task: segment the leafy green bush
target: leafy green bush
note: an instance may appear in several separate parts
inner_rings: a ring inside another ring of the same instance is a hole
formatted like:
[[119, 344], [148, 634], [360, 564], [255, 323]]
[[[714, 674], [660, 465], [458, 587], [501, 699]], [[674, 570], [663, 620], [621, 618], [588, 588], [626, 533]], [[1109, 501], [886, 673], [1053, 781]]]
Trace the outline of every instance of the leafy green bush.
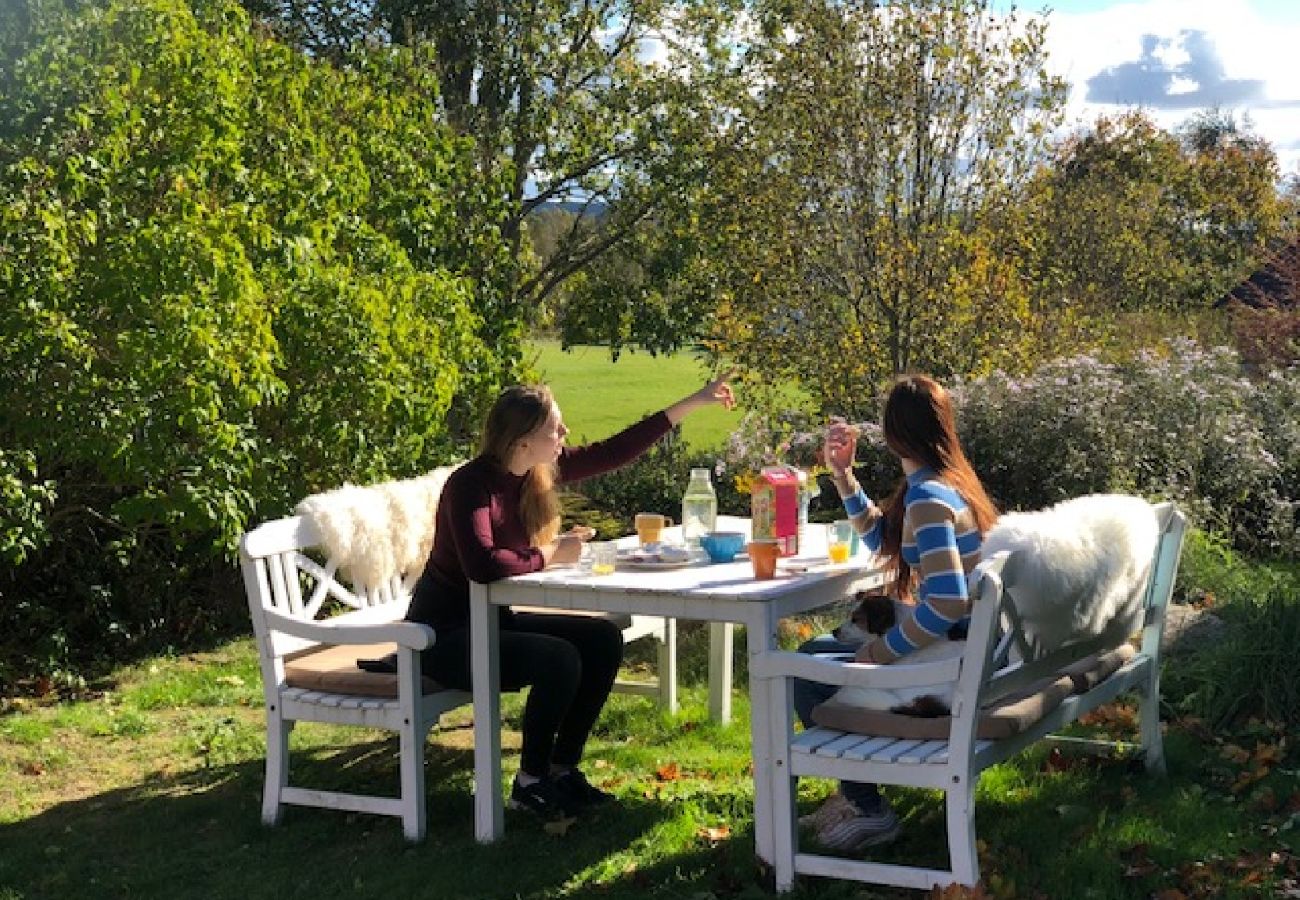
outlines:
[[1188, 535], [1179, 574], [1179, 595], [1202, 604], [1227, 624], [1222, 639], [1200, 647], [1197, 653], [1177, 657], [1166, 666], [1162, 689], [1165, 699], [1179, 710], [1202, 718], [1215, 727], [1231, 727], [1253, 716], [1293, 727], [1300, 725], [1300, 671], [1294, 664], [1295, 649], [1300, 643], [1300, 569], [1277, 564], [1253, 563], [1244, 559], [1219, 538], [1193, 530]]
[[6, 566], [0, 572], [0, 686], [33, 670], [51, 672], [150, 645], [191, 643], [214, 630], [245, 622], [232, 563], [235, 540], [250, 522], [284, 514], [305, 494], [343, 483], [423, 471], [451, 457], [473, 410], [481, 407], [519, 359], [517, 326], [485, 318], [506, 248], [469, 210], [492, 205], [493, 191], [473, 191], [473, 149], [440, 121], [436, 84], [406, 51], [391, 50], [337, 69], [270, 41], [228, 0], [189, 5], [179, 0], [123, 0], [73, 6], [29, 0], [0, 11], [0, 295], [0, 449], [0, 485], [8, 507], [0, 523]]
[[56, 496], [51, 482], [38, 480], [34, 456], [26, 451], [8, 452], [0, 447], [0, 561], [10, 565], [21, 564], [28, 554], [48, 543], [49, 535], [45, 513]]

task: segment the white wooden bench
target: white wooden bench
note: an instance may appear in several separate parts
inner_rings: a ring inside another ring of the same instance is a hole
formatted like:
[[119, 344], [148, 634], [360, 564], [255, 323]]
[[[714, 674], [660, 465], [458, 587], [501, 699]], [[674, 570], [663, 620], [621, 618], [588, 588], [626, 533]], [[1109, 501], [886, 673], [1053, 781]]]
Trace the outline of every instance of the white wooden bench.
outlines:
[[[1186, 520], [1170, 503], [1156, 507], [1162, 531], [1145, 597], [1140, 649], [1108, 647], [1102, 638], [1070, 645], [1029, 662], [1011, 662], [1011, 646], [1025, 646], [1012, 599], [1014, 568], [1004, 552], [980, 564], [970, 578], [973, 611], [966, 650], [961, 657], [943, 662], [905, 666], [880, 666], [839, 662], [798, 653], [770, 652], [750, 662], [767, 689], [753, 703], [767, 702], [774, 713], [770, 747], [773, 770], [775, 876], [777, 891], [790, 891], [797, 873], [924, 889], [956, 883], [973, 887], [979, 880], [974, 817], [975, 787], [982, 771], [1045, 739], [1058, 739], [1051, 733], [1125, 692], [1136, 691], [1140, 701], [1140, 742], [1147, 770], [1159, 774], [1165, 771], [1159, 717], [1160, 646], [1166, 607], [1172, 593]], [[795, 780], [801, 775], [944, 790], [950, 867], [939, 869], [840, 858], [801, 851], [798, 842]], [[795, 733], [790, 686], [796, 677], [829, 684], [889, 688], [954, 681], [953, 715], [945, 719], [913, 720], [931, 723], [940, 732], [928, 738], [910, 738], [818, 727]], [[1053, 683], [1035, 696], [1047, 712], [1009, 735], [990, 710], [1030, 687]], [[1078, 672], [1105, 650], [1116, 670], [1084, 676]], [[1094, 749], [1114, 749], [1113, 743], [1076, 739], [1072, 742]], [[1073, 665], [1073, 678], [1060, 678]], [[981, 733], [999, 733], [998, 737], [981, 738]]]
[[[266, 523], [243, 535], [240, 546], [241, 565], [260, 661], [266, 707], [267, 743], [262, 820], [276, 825], [286, 803], [401, 817], [406, 839], [419, 842], [425, 835], [424, 741], [443, 713], [470, 701], [470, 693], [443, 688], [422, 675], [420, 653], [437, 639], [433, 628], [404, 620], [417, 572], [394, 575], [379, 585], [344, 584], [338, 576], [338, 560], [325, 557], [321, 532], [308, 516], [295, 516]], [[289, 734], [298, 721], [355, 725], [396, 731], [400, 737], [400, 790], [397, 798], [312, 789], [290, 784]], [[676, 629], [672, 618], [611, 615], [627, 641], [650, 635], [659, 642], [657, 682], [619, 682], [614, 689], [658, 697], [669, 710], [676, 710]], [[397, 674], [361, 671], [355, 660], [381, 657], [397, 652]]]

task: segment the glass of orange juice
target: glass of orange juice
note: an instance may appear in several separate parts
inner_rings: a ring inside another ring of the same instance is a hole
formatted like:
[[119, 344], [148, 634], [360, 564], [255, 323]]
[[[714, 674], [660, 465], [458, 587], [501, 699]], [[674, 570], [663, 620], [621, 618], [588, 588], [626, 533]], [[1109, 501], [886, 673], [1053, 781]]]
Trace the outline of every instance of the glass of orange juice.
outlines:
[[827, 550], [829, 558], [832, 563], [841, 563], [846, 562], [850, 554], [850, 546], [853, 534], [853, 528], [851, 522], [847, 520], [840, 520], [826, 525], [827, 531]]
[[592, 562], [591, 574], [596, 575], [606, 575], [615, 572], [617, 555], [616, 545], [613, 541], [590, 543]]

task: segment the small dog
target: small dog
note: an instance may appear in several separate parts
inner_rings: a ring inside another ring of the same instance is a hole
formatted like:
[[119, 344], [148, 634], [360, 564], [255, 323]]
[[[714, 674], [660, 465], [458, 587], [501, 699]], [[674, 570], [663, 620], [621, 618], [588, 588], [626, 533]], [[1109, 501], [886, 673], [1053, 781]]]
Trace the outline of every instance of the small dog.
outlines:
[[[869, 709], [884, 710], [921, 717], [937, 717], [949, 715], [952, 701], [952, 684], [939, 684], [887, 689], [864, 686], [844, 686], [832, 698], [835, 702]], [[844, 643], [859, 645], [886, 633], [903, 616], [911, 616], [911, 608], [882, 593], [861, 591], [854, 596], [858, 603], [848, 620], [833, 631], [834, 638]], [[965, 650], [965, 641], [944, 639], [915, 651], [892, 665], [901, 666], [945, 660], [960, 656]]]

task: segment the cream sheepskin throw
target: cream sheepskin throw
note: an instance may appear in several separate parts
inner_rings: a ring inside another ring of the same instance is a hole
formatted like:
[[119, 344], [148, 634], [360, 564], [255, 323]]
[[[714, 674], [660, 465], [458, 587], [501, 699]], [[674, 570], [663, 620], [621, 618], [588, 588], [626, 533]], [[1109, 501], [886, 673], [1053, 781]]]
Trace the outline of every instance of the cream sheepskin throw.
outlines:
[[1127, 639], [1141, 623], [1142, 606], [1159, 539], [1160, 527], [1154, 507], [1138, 496], [1099, 494], [1070, 499], [1042, 511], [1004, 514], [986, 536], [980, 552], [986, 558], [1001, 550], [1021, 551], [1009, 561], [1004, 573], [1006, 588], [1022, 618], [1025, 632], [1038, 655], [1072, 642], [1106, 634], [1118, 644]]
[[372, 587], [388, 583], [394, 577], [406, 576], [409, 581], [419, 576], [431, 550], [434, 536], [436, 508], [444, 483], [456, 466], [438, 468], [423, 476], [366, 486], [345, 485], [332, 491], [312, 495], [298, 504], [296, 512], [311, 519], [320, 531], [326, 554], [338, 561], [340, 570], [358, 586]]

